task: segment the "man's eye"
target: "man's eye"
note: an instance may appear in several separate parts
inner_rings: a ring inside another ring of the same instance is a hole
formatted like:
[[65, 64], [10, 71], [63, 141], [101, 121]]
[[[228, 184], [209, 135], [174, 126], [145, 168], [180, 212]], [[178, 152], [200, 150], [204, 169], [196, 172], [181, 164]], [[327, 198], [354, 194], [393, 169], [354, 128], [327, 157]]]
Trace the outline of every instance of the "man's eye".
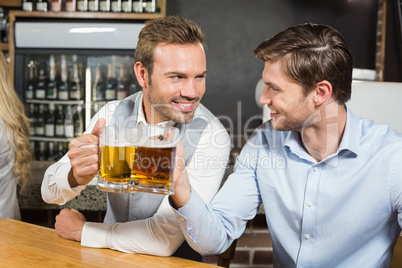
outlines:
[[280, 90], [276, 88], [270, 85], [269, 84], [269, 88], [274, 91], [278, 92]]

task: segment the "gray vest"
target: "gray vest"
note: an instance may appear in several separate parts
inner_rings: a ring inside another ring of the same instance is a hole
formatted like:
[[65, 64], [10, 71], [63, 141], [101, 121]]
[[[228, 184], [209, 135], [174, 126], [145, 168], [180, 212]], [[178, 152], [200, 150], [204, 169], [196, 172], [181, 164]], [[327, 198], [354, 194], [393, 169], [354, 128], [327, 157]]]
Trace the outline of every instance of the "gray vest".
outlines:
[[[152, 217], [158, 209], [165, 195], [136, 192], [128, 194], [116, 193], [107, 193], [107, 209], [104, 221], [106, 223], [124, 222], [144, 219]], [[200, 103], [197, 108], [192, 121], [187, 124], [177, 124], [174, 126], [180, 129], [180, 137], [185, 153], [185, 158], [186, 166], [191, 161], [199, 141], [205, 128], [211, 120], [218, 120], [213, 114]], [[117, 106], [110, 122], [110, 126], [119, 126], [124, 127], [136, 126], [137, 122], [137, 116], [140, 108], [142, 92], [137, 92], [120, 102]]]

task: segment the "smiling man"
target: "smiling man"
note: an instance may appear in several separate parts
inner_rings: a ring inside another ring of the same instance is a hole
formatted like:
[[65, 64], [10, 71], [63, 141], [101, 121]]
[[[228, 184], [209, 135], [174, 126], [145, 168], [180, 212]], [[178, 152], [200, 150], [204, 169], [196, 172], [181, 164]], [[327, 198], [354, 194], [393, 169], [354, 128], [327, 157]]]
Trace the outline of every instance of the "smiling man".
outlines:
[[[180, 129], [180, 138], [186, 154], [184, 159], [190, 181], [200, 194], [205, 202], [209, 203], [218, 190], [225, 171], [230, 149], [230, 142], [228, 134], [218, 119], [209, 112], [200, 102], [205, 92], [206, 64], [204, 37], [199, 27], [193, 22], [183, 18], [169, 16], [147, 22], [140, 34], [135, 54], [134, 70], [142, 91], [130, 96], [124, 100], [108, 102], [92, 119], [85, 133], [71, 141], [69, 153], [58, 162], [49, 167], [45, 174], [42, 186], [42, 195], [44, 200], [49, 203], [63, 204], [77, 196], [96, 175], [98, 168], [98, 135], [103, 125], [114, 126], [132, 126], [154, 124], [174, 126]], [[106, 215], [103, 223], [87, 222], [82, 214], [75, 210], [63, 209], [56, 218], [55, 230], [63, 238], [80, 241], [83, 246], [114, 249], [125, 252], [168, 256], [173, 255], [195, 260], [201, 260], [201, 256], [195, 252], [186, 244], [178, 223], [168, 203], [168, 196], [144, 193], [108, 193]]]
[[225, 251], [233, 241], [241, 236], [249, 220], [253, 219], [262, 203], [272, 243], [274, 267], [390, 267], [394, 246], [401, 231], [402, 221], [402, 136], [388, 126], [376, 124], [370, 120], [355, 116], [346, 104], [351, 95], [353, 59], [349, 46], [338, 31], [328, 26], [308, 23], [291, 27], [262, 42], [254, 51], [256, 56], [265, 63], [262, 75], [265, 86], [260, 99], [261, 104], [266, 105], [271, 109], [271, 119], [258, 128], [245, 145], [237, 159], [234, 171], [210, 204], [205, 204], [199, 196], [197, 190], [186, 180], [185, 171], [175, 177], [175, 195], [171, 196], [172, 205], [189, 244], [203, 254], [218, 254]]

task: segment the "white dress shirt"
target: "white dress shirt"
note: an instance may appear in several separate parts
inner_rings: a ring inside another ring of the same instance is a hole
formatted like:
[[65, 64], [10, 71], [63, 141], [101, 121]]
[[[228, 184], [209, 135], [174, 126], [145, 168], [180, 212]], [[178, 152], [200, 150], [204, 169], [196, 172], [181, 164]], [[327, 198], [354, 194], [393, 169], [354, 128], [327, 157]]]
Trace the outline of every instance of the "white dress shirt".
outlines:
[[[166, 195], [154, 217], [142, 220], [111, 224], [88, 222], [84, 225], [81, 240], [81, 246], [101, 248], [109, 248], [125, 252], [167, 256], [172, 255], [183, 242], [184, 238], [176, 218], [170, 207]], [[218, 190], [222, 180], [228, 160], [230, 149], [230, 141], [228, 133], [217, 120], [212, 120], [206, 127], [191, 161], [187, 166], [187, 173], [191, 184], [205, 202], [209, 203], [215, 195]], [[42, 196], [46, 203], [64, 204], [79, 194], [87, 186], [70, 187], [67, 176], [71, 167], [68, 156], [66, 154], [61, 160], [49, 167], [45, 174], [42, 186]], [[107, 126], [108, 125], [116, 108], [120, 101], [112, 101], [103, 107], [92, 119], [85, 133], [90, 133], [99, 118], [105, 118]], [[141, 106], [136, 123], [147, 124]], [[173, 122], [165, 122], [161, 124], [173, 125]]]

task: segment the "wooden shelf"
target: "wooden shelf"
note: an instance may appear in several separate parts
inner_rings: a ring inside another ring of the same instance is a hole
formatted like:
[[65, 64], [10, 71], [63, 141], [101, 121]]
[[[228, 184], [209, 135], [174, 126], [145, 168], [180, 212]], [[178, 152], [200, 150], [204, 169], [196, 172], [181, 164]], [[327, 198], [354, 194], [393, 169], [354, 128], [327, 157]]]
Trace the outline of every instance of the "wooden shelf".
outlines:
[[0, 50], [3, 51], [8, 51], [8, 43], [4, 43], [0, 42]]
[[20, 7], [21, 5], [21, 0], [0, 0], [0, 6], [5, 7]]
[[124, 13], [102, 12], [68, 12], [64, 11], [58, 12], [46, 12], [34, 11], [30, 12], [17, 10], [12, 10], [14, 11], [10, 11], [10, 16], [28, 18], [33, 18], [37, 19], [40, 18], [63, 19], [83, 19], [106, 20], [112, 19], [117, 20], [147, 20], [159, 17], [166, 16], [161, 13]]

